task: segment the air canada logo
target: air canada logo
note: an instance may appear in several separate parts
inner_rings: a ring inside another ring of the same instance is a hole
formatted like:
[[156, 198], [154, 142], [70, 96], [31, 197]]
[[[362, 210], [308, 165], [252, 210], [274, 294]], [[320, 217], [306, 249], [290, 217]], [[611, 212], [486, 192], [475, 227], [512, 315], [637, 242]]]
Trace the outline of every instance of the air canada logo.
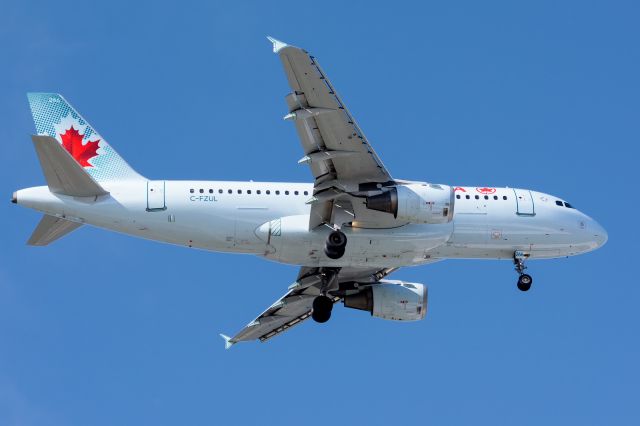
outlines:
[[84, 134], [80, 134], [72, 125], [64, 134], [60, 134], [63, 146], [82, 167], [94, 167], [89, 161], [90, 160], [98, 155], [97, 151], [99, 148], [99, 139], [95, 141], [87, 141], [84, 145], [83, 142]]
[[476, 188], [477, 192], [481, 193], [486, 195], [495, 193], [497, 189], [493, 188], [484, 187], [482, 188]]

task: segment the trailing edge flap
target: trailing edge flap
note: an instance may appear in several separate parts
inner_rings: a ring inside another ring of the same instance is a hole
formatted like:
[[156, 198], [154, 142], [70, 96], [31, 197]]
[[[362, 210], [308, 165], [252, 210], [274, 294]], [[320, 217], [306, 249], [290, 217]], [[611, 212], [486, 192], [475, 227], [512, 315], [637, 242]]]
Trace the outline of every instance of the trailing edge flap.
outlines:
[[43, 217], [27, 242], [28, 245], [37, 246], [44, 246], [70, 233], [82, 225], [81, 223], [72, 222], [67, 220], [48, 215], [44, 215]]
[[32, 139], [42, 167], [49, 188], [52, 192], [70, 196], [87, 197], [104, 195], [108, 194], [84, 169], [64, 148], [57, 140], [52, 137], [44, 135], [33, 135]]

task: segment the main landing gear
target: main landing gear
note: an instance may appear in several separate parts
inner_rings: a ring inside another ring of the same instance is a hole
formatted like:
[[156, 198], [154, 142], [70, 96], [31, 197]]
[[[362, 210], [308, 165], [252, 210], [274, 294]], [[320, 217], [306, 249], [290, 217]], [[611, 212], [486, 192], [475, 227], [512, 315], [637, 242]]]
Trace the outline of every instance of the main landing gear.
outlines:
[[[325, 323], [330, 319], [333, 306], [333, 299], [327, 296], [329, 291], [337, 289], [337, 276], [340, 268], [331, 268], [322, 274], [322, 278], [321, 295], [317, 296], [313, 301], [311, 318], [318, 323]], [[341, 230], [334, 230], [329, 235], [325, 243], [324, 252], [326, 256], [332, 259], [340, 259], [344, 254], [346, 249], [347, 239], [346, 235]]]
[[531, 287], [533, 281], [531, 276], [523, 272], [527, 269], [524, 262], [527, 256], [521, 251], [516, 251], [514, 254], [514, 259], [515, 269], [519, 276], [517, 283], [518, 289], [522, 291], [528, 291]]
[[327, 268], [319, 274], [321, 280], [320, 295], [313, 300], [311, 316], [313, 320], [319, 323], [326, 323], [330, 318], [334, 303], [334, 299], [328, 296], [329, 292], [332, 291], [337, 290], [339, 286], [338, 279], [337, 280], [340, 268]]
[[327, 239], [325, 244], [324, 251], [327, 256], [332, 259], [339, 259], [344, 255], [346, 247], [347, 241], [347, 237], [342, 231], [338, 230], [333, 230], [329, 235]]
[[325, 295], [321, 295], [316, 297], [313, 302], [313, 306], [312, 315], [313, 320], [319, 323], [325, 323], [330, 319], [333, 306], [333, 300]]

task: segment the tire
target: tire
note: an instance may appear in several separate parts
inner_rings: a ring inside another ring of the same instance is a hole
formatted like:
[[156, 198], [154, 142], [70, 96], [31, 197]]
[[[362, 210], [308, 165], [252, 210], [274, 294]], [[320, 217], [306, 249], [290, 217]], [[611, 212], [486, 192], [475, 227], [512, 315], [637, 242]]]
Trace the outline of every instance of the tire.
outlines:
[[326, 296], [319, 296], [314, 299], [313, 304], [312, 316], [313, 320], [319, 323], [323, 323], [328, 321], [330, 319], [333, 306], [333, 300]]
[[331, 259], [340, 259], [344, 254], [345, 250], [344, 248], [340, 249], [335, 249], [325, 246], [324, 251], [325, 255]]
[[332, 299], [326, 296], [318, 296], [313, 300], [313, 304], [312, 307], [314, 311], [331, 311], [333, 307], [333, 303]]
[[314, 321], [318, 323], [324, 323], [328, 321], [330, 319], [331, 315], [331, 311], [323, 312], [321, 312], [313, 311], [311, 316]]
[[329, 234], [327, 240], [327, 244], [326, 242], [327, 247], [336, 248], [342, 248], [346, 247], [347, 241], [346, 235], [340, 231], [334, 231]]
[[339, 259], [344, 255], [347, 242], [346, 236], [343, 232], [339, 231], [334, 231], [329, 234], [325, 243], [324, 252], [328, 258], [335, 259]]
[[522, 274], [519, 278], [517, 284], [518, 289], [522, 291], [527, 291], [531, 288], [532, 282], [532, 278], [530, 275], [526, 274]]

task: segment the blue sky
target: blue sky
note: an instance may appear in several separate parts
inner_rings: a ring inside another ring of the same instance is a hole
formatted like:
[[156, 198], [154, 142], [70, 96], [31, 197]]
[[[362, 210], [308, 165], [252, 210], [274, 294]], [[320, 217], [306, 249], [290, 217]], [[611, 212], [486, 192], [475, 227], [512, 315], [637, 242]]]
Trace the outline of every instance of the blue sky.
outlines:
[[[5, 225], [0, 244], [0, 425], [266, 424], [392, 424], [639, 424], [639, 287], [633, 264], [639, 235], [635, 223], [640, 100], [639, 6], [633, 1], [525, 2], [391, 2], [379, 7], [368, 2], [127, 2], [4, 1], [0, 17], [0, 159], [1, 216]], [[34, 129], [25, 95], [26, 91], [60, 91], [136, 169], [149, 178], [310, 181], [309, 170], [296, 164], [302, 153], [291, 123], [282, 121], [288, 89], [280, 63], [264, 36], [269, 34], [311, 51], [318, 59], [394, 177], [462, 185], [525, 187], [559, 195], [598, 220], [609, 232], [609, 242], [602, 250], [574, 258], [529, 263], [535, 286], [527, 294], [517, 291], [511, 263], [494, 261], [452, 261], [399, 271], [394, 278], [427, 283], [431, 291], [427, 320], [406, 325], [388, 322], [339, 306], [325, 326], [308, 322], [265, 344], [249, 343], [225, 352], [218, 332], [234, 333], [280, 295], [295, 277], [296, 268], [245, 256], [209, 253], [149, 242], [86, 227], [44, 249], [24, 245], [40, 215], [8, 203], [12, 190], [44, 183], [29, 137]]]

